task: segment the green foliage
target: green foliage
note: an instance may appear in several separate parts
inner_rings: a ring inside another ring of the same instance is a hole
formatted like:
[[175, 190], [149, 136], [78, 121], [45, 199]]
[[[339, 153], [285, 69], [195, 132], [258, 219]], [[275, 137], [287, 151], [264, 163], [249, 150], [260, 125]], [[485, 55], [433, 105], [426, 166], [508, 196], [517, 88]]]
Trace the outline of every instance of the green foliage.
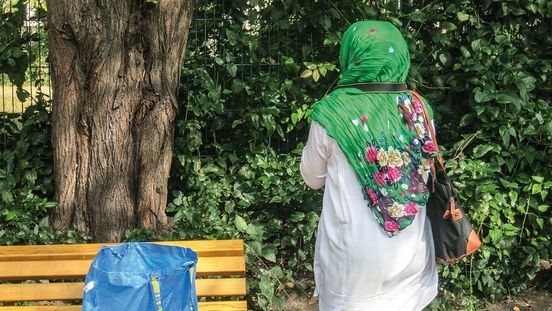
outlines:
[[484, 245], [471, 261], [459, 266], [441, 268], [442, 283], [453, 292], [475, 293], [496, 300], [507, 294], [517, 294], [526, 289], [528, 282], [534, 278], [539, 269], [539, 260], [550, 258], [552, 251], [549, 189], [552, 184], [549, 147], [552, 137], [549, 122], [552, 116], [550, 78], [552, 67], [550, 43], [552, 5], [543, 1], [484, 1], [478, 7], [467, 1], [457, 1], [448, 5], [434, 3], [406, 15], [403, 23], [421, 31], [406, 33], [416, 65], [411, 72], [411, 84], [415, 84], [431, 99], [437, 113], [441, 141], [448, 147], [449, 171], [456, 183], [462, 198], [482, 236]]
[[0, 120], [0, 134], [5, 145], [0, 146], [0, 175], [0, 245], [21, 244], [68, 243], [74, 243], [85, 240], [85, 236], [75, 231], [61, 232], [50, 231], [48, 214], [55, 205], [52, 201], [53, 193], [53, 166], [52, 151], [50, 141], [50, 125], [49, 116], [44, 99], [40, 96], [38, 103], [27, 110], [23, 115], [18, 117], [5, 115]]
[[37, 36], [26, 31], [24, 24], [26, 18], [25, 1], [12, 1], [0, 0], [0, 59], [0, 75], [6, 74], [8, 78], [17, 88], [17, 97], [23, 103], [29, 94], [22, 86], [25, 81], [25, 75], [29, 62], [28, 44], [32, 41], [37, 39]]
[[338, 42], [347, 25], [359, 19], [387, 19], [401, 28], [409, 45], [413, 61], [408, 83], [426, 95], [434, 106], [439, 132], [451, 174], [484, 242], [483, 248], [470, 259], [456, 266], [440, 267], [443, 295], [429, 309], [473, 309], [479, 306], [474, 297], [498, 299], [505, 295], [522, 291], [538, 272], [540, 259], [551, 257], [551, 223], [548, 194], [551, 184], [549, 144], [552, 134], [550, 99], [551, 43], [551, 5], [544, 1], [485, 1], [477, 5], [465, 0], [421, 2], [398, 10], [395, 2], [371, 1], [368, 5], [357, 1], [342, 1], [337, 5], [329, 1], [234, 1], [202, 6], [197, 14], [203, 18], [223, 11], [224, 21], [211, 25], [204, 18], [191, 28], [209, 31], [209, 41], [191, 40], [184, 69], [181, 113], [177, 121], [174, 170], [171, 178], [172, 200], [169, 208], [176, 222], [176, 235], [180, 238], [246, 238], [249, 273], [250, 297], [254, 305], [266, 310], [281, 308], [288, 287], [307, 292], [312, 289], [302, 278], [310, 277], [320, 193], [307, 190], [301, 183], [298, 168], [299, 152], [306, 137], [308, 114], [315, 100], [322, 97], [338, 78]]

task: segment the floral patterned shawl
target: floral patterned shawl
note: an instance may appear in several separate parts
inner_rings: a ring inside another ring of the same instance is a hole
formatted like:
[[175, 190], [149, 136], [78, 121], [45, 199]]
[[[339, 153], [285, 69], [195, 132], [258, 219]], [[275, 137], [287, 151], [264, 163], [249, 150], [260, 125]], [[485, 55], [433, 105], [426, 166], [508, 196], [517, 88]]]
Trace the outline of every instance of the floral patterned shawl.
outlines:
[[[315, 105], [311, 118], [321, 124], [329, 136], [335, 139], [355, 172], [364, 194], [367, 205], [372, 211], [381, 227], [391, 236], [395, 236], [412, 223], [417, 213], [425, 207], [429, 195], [423, 177], [429, 168], [438, 150], [432, 141], [424, 121], [423, 104], [411, 92], [385, 93], [366, 93], [355, 88], [338, 88]], [[339, 85], [355, 83], [374, 82], [404, 82], [410, 65], [410, 58], [407, 45], [397, 28], [388, 22], [376, 21], [362, 21], [351, 25], [345, 33], [341, 43], [340, 60], [342, 75]]]

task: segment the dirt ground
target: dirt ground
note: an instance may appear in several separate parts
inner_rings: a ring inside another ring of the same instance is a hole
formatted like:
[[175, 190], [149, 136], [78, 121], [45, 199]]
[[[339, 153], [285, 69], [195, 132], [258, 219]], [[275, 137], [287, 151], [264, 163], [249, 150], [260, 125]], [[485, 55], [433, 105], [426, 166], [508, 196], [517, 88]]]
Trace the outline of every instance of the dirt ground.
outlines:
[[502, 302], [498, 303], [488, 304], [487, 309], [489, 311], [501, 311], [505, 310], [520, 311], [552, 311], [552, 293], [550, 292], [540, 290], [530, 289], [522, 295], [514, 297], [511, 297]]
[[[552, 293], [545, 291], [532, 289], [520, 296], [511, 297], [501, 302], [493, 303], [487, 303], [486, 309], [477, 311], [552, 311]], [[314, 299], [310, 299], [299, 297], [292, 295], [292, 299], [288, 299], [285, 306], [285, 310], [290, 311], [318, 311], [318, 307], [316, 302]], [[446, 311], [450, 310], [442, 310]]]

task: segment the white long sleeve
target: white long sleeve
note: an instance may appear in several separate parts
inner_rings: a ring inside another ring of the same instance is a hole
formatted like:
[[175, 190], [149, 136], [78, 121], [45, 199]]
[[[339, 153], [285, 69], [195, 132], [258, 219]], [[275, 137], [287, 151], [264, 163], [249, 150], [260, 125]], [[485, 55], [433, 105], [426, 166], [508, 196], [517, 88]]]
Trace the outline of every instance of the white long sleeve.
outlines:
[[312, 189], [318, 189], [324, 186], [327, 172], [327, 167], [328, 153], [325, 144], [327, 136], [323, 127], [316, 122], [313, 122], [310, 128], [308, 140], [306, 145], [303, 150], [301, 159], [300, 170], [305, 183]]

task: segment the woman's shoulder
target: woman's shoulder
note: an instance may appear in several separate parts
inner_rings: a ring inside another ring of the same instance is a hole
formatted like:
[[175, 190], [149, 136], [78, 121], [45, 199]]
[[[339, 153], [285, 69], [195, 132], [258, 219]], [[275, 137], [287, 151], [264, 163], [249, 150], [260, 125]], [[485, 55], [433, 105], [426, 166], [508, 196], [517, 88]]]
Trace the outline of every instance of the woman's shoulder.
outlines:
[[313, 112], [318, 113], [322, 113], [328, 109], [330, 109], [336, 104], [337, 104], [338, 100], [337, 96], [336, 91], [334, 91], [326, 95], [315, 103], [313, 107]]

